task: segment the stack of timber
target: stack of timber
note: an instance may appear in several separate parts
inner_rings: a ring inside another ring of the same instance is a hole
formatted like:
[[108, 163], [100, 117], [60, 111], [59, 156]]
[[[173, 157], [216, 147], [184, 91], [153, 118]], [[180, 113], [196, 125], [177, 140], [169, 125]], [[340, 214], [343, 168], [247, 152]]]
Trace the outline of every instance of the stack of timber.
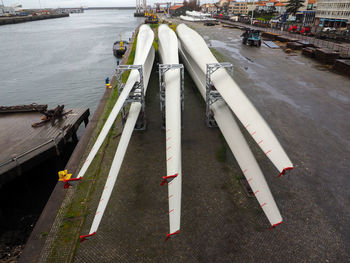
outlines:
[[280, 41], [281, 42], [296, 42], [299, 40], [291, 37], [279, 35], [277, 37], [276, 35], [276, 40]]
[[301, 40], [296, 43], [298, 43], [302, 45], [304, 47], [302, 48], [309, 47], [313, 47], [315, 46], [308, 41], [306, 40]]
[[336, 59], [335, 62], [334, 69], [337, 71], [347, 75], [350, 76], [350, 59]]
[[269, 32], [262, 32], [261, 35], [262, 37], [268, 39], [272, 40], [276, 40], [280, 35], [275, 33]]
[[302, 54], [306, 56], [311, 58], [315, 58], [316, 48], [311, 47], [307, 47], [302, 49]]
[[301, 50], [303, 47], [303, 45], [297, 42], [288, 42], [287, 44], [287, 48], [289, 48], [293, 50]]
[[339, 52], [324, 48], [325, 49], [316, 49], [315, 56], [315, 58], [321, 62], [322, 63], [329, 65], [334, 65], [336, 58], [337, 60], [340, 56], [340, 54]]

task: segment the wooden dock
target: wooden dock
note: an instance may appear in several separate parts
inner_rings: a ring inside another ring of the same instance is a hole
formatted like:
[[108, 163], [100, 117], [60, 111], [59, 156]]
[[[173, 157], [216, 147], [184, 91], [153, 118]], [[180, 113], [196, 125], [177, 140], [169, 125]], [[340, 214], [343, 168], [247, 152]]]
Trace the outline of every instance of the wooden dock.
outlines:
[[40, 121], [43, 115], [38, 112], [12, 113], [0, 114], [0, 187], [7, 182], [19, 175], [23, 172], [53, 156], [60, 154], [61, 147], [70, 139], [76, 140], [76, 132], [82, 122], [88, 123], [89, 109], [85, 108], [83, 109], [73, 109], [72, 112], [56, 122], [54, 126], [49, 122], [39, 127], [33, 128], [32, 124]]

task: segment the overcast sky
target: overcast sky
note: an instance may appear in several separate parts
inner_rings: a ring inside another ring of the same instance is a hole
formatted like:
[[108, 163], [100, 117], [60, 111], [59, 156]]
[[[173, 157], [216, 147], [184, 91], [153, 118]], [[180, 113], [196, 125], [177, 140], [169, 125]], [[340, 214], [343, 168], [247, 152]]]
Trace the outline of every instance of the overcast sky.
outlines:
[[[136, 0], [5, 0], [0, 0], [0, 4], [3, 1], [5, 6], [10, 6], [14, 4], [22, 4], [23, 8], [39, 8], [39, 6], [44, 7], [50, 8], [59, 7], [76, 7], [85, 6], [90, 7], [95, 6], [93, 7], [120, 6], [135, 6]], [[169, 0], [148, 0], [146, 4], [152, 5], [157, 2], [168, 2]], [[206, 3], [211, 3], [219, 1], [217, 0], [201, 0], [201, 4]], [[176, 0], [175, 2], [180, 4], [183, 0]], [[173, 3], [175, 1], [171, 0], [169, 1]]]

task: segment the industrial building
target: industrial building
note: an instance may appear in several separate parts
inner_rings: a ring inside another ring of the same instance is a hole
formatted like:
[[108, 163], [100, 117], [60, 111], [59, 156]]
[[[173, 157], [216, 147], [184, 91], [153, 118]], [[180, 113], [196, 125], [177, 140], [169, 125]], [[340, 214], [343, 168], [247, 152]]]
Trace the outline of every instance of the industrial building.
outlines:
[[192, 11], [191, 9], [183, 5], [174, 5], [169, 8], [169, 11], [172, 16], [175, 16], [186, 15], [186, 11]]
[[349, 26], [350, 20], [350, 0], [318, 0], [317, 3], [315, 25], [321, 27], [325, 27], [344, 28]]

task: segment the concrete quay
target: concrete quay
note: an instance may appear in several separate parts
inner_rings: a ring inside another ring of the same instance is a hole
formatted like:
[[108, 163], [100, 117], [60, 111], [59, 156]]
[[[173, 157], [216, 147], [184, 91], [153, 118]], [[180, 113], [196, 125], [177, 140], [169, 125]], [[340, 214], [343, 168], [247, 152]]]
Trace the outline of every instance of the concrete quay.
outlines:
[[0, 25], [14, 24], [19, 23], [34, 21], [49, 19], [60, 18], [65, 17], [69, 17], [69, 15], [68, 13], [64, 13], [62, 14], [53, 14], [43, 15], [27, 16], [23, 16], [5, 17], [0, 17]]

